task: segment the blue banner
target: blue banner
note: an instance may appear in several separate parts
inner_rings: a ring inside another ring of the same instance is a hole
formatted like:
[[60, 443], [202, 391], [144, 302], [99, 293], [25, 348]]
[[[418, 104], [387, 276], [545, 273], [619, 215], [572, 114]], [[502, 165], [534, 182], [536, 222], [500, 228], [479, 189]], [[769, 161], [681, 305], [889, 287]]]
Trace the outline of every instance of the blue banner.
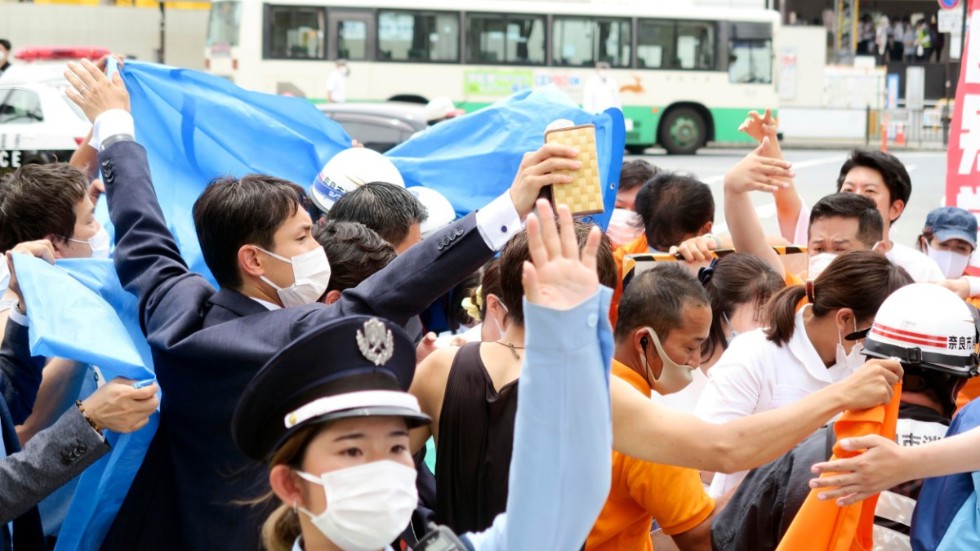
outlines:
[[158, 200], [184, 257], [193, 271], [211, 276], [201, 256], [192, 218], [192, 205], [211, 180], [221, 176], [243, 176], [250, 173], [266, 174], [285, 179], [306, 187], [333, 155], [351, 146], [350, 139], [342, 128], [305, 99], [247, 91], [222, 78], [195, 71], [127, 60], [121, 73], [131, 98], [131, 108], [136, 124], [136, 139], [147, 151]]
[[[53, 266], [37, 258], [19, 254], [14, 256], [16, 274], [25, 299], [30, 327], [31, 352], [36, 355], [63, 357], [98, 367], [106, 380], [122, 377], [137, 380], [154, 378], [150, 349], [139, 326], [136, 298], [121, 287], [111, 260], [85, 259], [61, 259]], [[123, 435], [105, 431], [112, 451], [88, 468], [81, 476], [58, 538], [57, 550], [98, 549], [131, 485], [159, 423], [159, 413], [154, 413], [147, 426], [136, 432]]]
[[509, 188], [525, 153], [536, 150], [543, 145], [546, 127], [555, 120], [565, 119], [577, 124], [595, 124], [597, 149], [603, 193], [605, 212], [590, 218], [605, 228], [613, 210], [625, 145], [625, 125], [622, 112], [613, 108], [598, 116], [586, 113], [564, 93], [553, 86], [520, 92], [474, 113], [436, 124], [385, 153], [397, 166], [408, 186], [425, 186], [436, 190], [447, 198], [461, 216], [484, 206]]

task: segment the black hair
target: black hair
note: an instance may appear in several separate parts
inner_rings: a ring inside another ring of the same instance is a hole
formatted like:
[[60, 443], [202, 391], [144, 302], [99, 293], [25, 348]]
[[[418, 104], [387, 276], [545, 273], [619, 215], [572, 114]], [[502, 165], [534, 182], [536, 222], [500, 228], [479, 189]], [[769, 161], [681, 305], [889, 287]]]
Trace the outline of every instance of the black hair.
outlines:
[[0, 186], [0, 251], [7, 251], [22, 242], [43, 239], [50, 236], [63, 240], [73, 237], [76, 220], [75, 206], [84, 199], [88, 186], [87, 178], [80, 170], [66, 163], [30, 164], [22, 166], [5, 178]]
[[636, 196], [635, 209], [642, 221], [648, 244], [656, 250], [666, 251], [672, 246], [679, 245], [684, 239], [697, 234], [708, 222], [714, 221], [715, 207], [714, 200], [709, 186], [690, 175], [684, 175], [671, 172], [659, 172], [650, 181], [646, 182]]
[[11, 42], [7, 39], [0, 39], [0, 46], [3, 46], [9, 52], [12, 48]]
[[412, 224], [424, 222], [428, 216], [426, 208], [415, 196], [404, 187], [384, 182], [372, 182], [361, 186], [343, 195], [333, 206], [327, 214], [327, 219], [358, 222], [373, 230], [384, 239], [396, 247], [406, 238]]
[[340, 291], [358, 286], [363, 280], [387, 266], [397, 255], [393, 246], [379, 236], [374, 231], [360, 223], [329, 220], [324, 223], [316, 226], [314, 230], [314, 237], [326, 253], [331, 269], [331, 275], [327, 291], [335, 290]]
[[[851, 170], [857, 167], [865, 167], [876, 171], [880, 174], [889, 192], [889, 205], [900, 200], [907, 207], [911, 192], [911, 179], [904, 165], [894, 156], [888, 153], [878, 151], [855, 149], [841, 168], [837, 183], [837, 192], [841, 190], [847, 175]], [[889, 221], [894, 223], [898, 218]]]
[[[896, 290], [913, 282], [905, 269], [894, 265], [881, 254], [866, 250], [857, 250], [838, 255], [812, 283], [812, 298], [810, 302], [814, 316], [820, 317], [840, 308], [851, 308], [857, 320], [872, 320], [883, 302]], [[766, 334], [769, 340], [781, 346], [789, 342], [795, 332], [795, 320], [798, 303], [807, 295], [805, 285], [797, 285], [784, 289], [773, 298], [769, 306]]]
[[775, 272], [767, 262], [758, 257], [744, 253], [737, 253], [721, 257], [711, 269], [710, 276], [701, 278], [712, 308], [712, 321], [709, 337], [702, 343], [701, 352], [703, 358], [710, 358], [718, 346], [727, 349], [727, 342], [724, 335], [725, 316], [730, 318], [735, 308], [742, 304], [751, 303], [761, 312], [769, 299], [786, 285], [783, 277]]
[[240, 179], [228, 176], [213, 179], [193, 206], [193, 217], [204, 260], [220, 286], [226, 288], [238, 288], [243, 282], [238, 262], [238, 251], [244, 244], [255, 244], [272, 251], [276, 231], [301, 208], [308, 210], [308, 198], [301, 187], [289, 181], [267, 175], [251, 174]]
[[810, 227], [816, 221], [820, 219], [838, 217], [858, 220], [858, 239], [870, 248], [883, 239], [883, 220], [874, 201], [863, 195], [852, 193], [835, 193], [822, 198], [812, 207], [810, 215]]
[[642, 159], [623, 162], [621, 169], [619, 181], [619, 190], [628, 190], [642, 185], [656, 175], [658, 171], [657, 167]]
[[635, 277], [625, 289], [619, 303], [617, 321], [614, 334], [617, 343], [628, 337], [638, 328], [649, 326], [655, 331], [662, 343], [669, 335], [671, 330], [681, 325], [683, 309], [688, 304], [710, 306], [708, 295], [698, 279], [679, 263], [659, 263], [651, 269]]

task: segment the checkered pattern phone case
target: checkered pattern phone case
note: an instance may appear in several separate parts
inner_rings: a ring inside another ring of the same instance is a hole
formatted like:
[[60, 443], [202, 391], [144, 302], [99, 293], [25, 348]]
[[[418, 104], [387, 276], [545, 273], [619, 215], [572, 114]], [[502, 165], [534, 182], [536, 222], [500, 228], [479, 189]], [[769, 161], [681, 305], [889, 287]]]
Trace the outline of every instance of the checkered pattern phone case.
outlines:
[[556, 143], [578, 148], [579, 152], [577, 159], [582, 162], [582, 167], [576, 171], [558, 171], [571, 173], [575, 178], [573, 183], [550, 186], [552, 200], [555, 205], [566, 204], [574, 215], [604, 213], [602, 190], [597, 156], [594, 125], [587, 124], [558, 129], [546, 132], [545, 139], [547, 143]]

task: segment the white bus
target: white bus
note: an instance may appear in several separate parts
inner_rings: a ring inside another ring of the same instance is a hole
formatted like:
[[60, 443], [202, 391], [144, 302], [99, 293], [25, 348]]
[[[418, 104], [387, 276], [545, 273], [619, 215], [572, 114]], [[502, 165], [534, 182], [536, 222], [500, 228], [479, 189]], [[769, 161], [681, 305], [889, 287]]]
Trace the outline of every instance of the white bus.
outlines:
[[609, 3], [490, 0], [373, 0], [341, 0], [328, 4], [306, 0], [215, 0], [211, 7], [206, 54], [207, 69], [250, 90], [301, 95], [315, 101], [324, 101], [327, 76], [338, 58], [347, 59], [350, 72], [347, 84], [348, 101], [425, 100], [445, 95], [468, 112], [524, 89], [553, 83], [578, 101], [597, 61], [611, 64], [610, 76], [620, 85], [629, 149], [636, 152], [659, 143], [670, 153], [692, 153], [707, 142], [746, 142], [736, 129], [748, 109], [777, 108], [778, 98], [774, 83], [774, 44], [780, 27], [777, 11], [660, 7], [668, 2]]

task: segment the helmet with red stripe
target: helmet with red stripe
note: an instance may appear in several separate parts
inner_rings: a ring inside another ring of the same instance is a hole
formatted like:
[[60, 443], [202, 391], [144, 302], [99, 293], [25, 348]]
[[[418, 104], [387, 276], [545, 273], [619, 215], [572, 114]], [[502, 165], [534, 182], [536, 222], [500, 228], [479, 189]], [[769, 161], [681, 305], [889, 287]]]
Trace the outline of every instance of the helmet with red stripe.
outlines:
[[864, 354], [879, 358], [898, 358], [904, 367], [903, 392], [934, 392], [948, 417], [952, 415], [956, 407], [956, 396], [968, 378], [978, 374], [978, 325], [976, 311], [952, 291], [935, 284], [917, 283], [900, 288], [888, 297], [881, 306], [864, 341]]
[[977, 324], [969, 306], [953, 292], [936, 284], [918, 283], [900, 288], [887, 298], [880, 308], [864, 343], [864, 349], [867, 355], [880, 358], [898, 358], [905, 366], [915, 366], [927, 370], [934, 370], [960, 377], [971, 377], [977, 374], [978, 367], [977, 348]]

